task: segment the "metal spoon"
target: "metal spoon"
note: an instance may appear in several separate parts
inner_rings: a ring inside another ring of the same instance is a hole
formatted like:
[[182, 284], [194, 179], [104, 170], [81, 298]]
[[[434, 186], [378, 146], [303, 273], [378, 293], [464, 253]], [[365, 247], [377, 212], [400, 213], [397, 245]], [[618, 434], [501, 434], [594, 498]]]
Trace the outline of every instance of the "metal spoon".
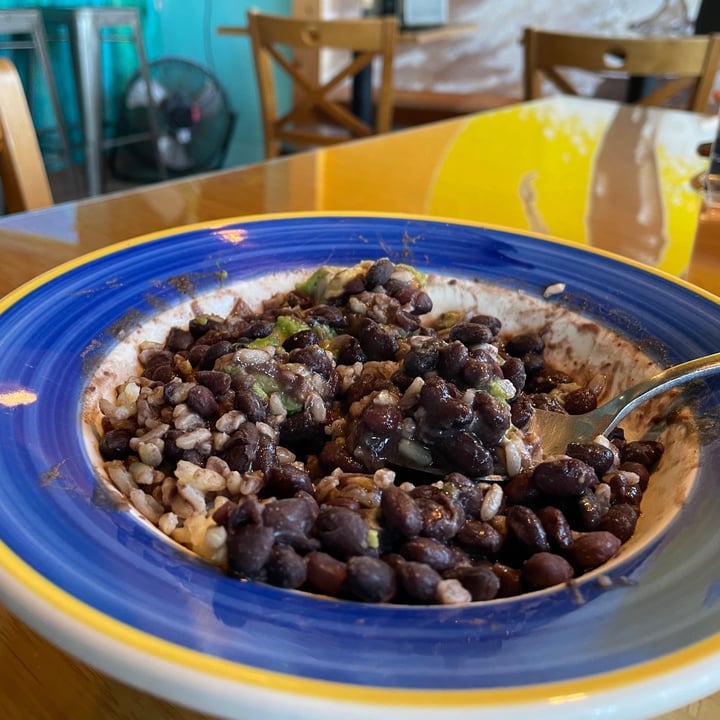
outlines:
[[568, 415], [561, 413], [535, 409], [530, 428], [539, 438], [546, 455], [563, 453], [570, 442], [588, 442], [599, 435], [606, 435], [614, 429], [628, 413], [646, 401], [672, 388], [715, 373], [720, 372], [720, 352], [719, 352], [670, 367], [643, 381], [625, 390], [593, 411], [579, 415]]
[[[625, 390], [593, 411], [579, 415], [572, 415], [535, 408], [529, 430], [539, 438], [545, 455], [563, 454], [570, 442], [590, 442], [599, 435], [606, 435], [614, 429], [628, 413], [646, 401], [672, 388], [720, 371], [720, 352], [670, 367], [643, 381]], [[422, 465], [411, 461], [396, 449], [388, 459], [391, 464], [424, 473], [443, 476], [453, 469], [435, 464]]]

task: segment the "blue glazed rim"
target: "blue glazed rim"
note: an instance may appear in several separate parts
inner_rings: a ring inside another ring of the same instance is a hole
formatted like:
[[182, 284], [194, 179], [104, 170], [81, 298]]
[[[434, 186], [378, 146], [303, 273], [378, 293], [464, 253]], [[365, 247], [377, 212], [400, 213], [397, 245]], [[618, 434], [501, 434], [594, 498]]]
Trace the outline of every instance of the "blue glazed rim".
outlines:
[[[243, 679], [261, 677], [288, 689], [328, 694], [328, 681], [380, 701], [409, 689], [402, 702], [419, 705], [429, 700], [421, 691], [443, 690], [444, 701], [481, 702], [483, 691], [500, 691], [500, 701], [518, 700], [545, 684], [572, 685], [595, 675], [599, 687], [636, 678], [640, 666], [652, 677], [718, 653], [720, 542], [712, 522], [720, 506], [708, 472], [701, 472], [689, 501], [657, 542], [613, 568], [611, 579], [623, 580], [609, 593], [598, 582], [581, 585], [582, 603], [575, 589], [565, 588], [509, 600], [456, 608], [379, 607], [339, 602], [231, 579], [182, 552], [108, 500], [92, 474], [80, 427], [80, 404], [89, 377], [115, 341], [115, 334], [166, 308], [234, 281], [286, 269], [352, 262], [386, 255], [428, 270], [491, 281], [538, 295], [550, 284], [566, 283], [566, 291], [557, 300], [619, 330], [665, 362], [677, 362], [718, 349], [718, 300], [672, 278], [606, 254], [527, 234], [473, 224], [388, 215], [305, 214], [233, 220], [176, 230], [114, 246], [53, 270], [8, 296], [3, 303], [0, 330], [7, 352], [0, 357], [0, 398], [17, 398], [0, 404], [0, 568], [61, 611], [154, 656], [174, 655], [201, 672]], [[704, 447], [707, 468], [720, 460], [717, 442]], [[706, 408], [718, 406], [718, 383], [709, 383]]]

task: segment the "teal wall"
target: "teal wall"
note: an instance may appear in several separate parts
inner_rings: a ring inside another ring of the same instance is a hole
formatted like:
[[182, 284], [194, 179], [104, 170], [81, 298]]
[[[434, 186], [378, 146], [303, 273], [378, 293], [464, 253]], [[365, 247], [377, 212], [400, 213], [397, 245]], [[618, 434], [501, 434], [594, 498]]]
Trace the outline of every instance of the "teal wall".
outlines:
[[[290, 11], [290, 0], [136, 0], [0, 0], [0, 9], [58, 6], [133, 6], [140, 9], [148, 60], [173, 56], [196, 61], [214, 75], [224, 90], [236, 120], [225, 163], [228, 167], [262, 160], [262, 139], [255, 79], [249, 42], [246, 37], [217, 36], [216, 28], [220, 25], [245, 25], [246, 10], [252, 6], [269, 12], [286, 13]], [[113, 135], [115, 109], [123, 97], [125, 88], [137, 69], [135, 52], [131, 44], [106, 43], [103, 47], [103, 76], [105, 113], [108, 134]], [[70, 127], [73, 145], [80, 155], [82, 142], [70, 53], [66, 36], [51, 33], [49, 37], [51, 57], [67, 123]], [[57, 141], [50, 130], [54, 125], [54, 118], [48, 100], [44, 81], [27, 52], [16, 50], [11, 53], [28, 88], [34, 120], [44, 149], [51, 148]]]
[[245, 26], [247, 9], [254, 7], [268, 12], [289, 13], [291, 0], [169, 0], [148, 0], [148, 5], [158, 7], [159, 45], [162, 55], [184, 57], [203, 64], [214, 74], [225, 91], [236, 117], [235, 130], [229, 146], [226, 165], [234, 165], [261, 160], [263, 156], [259, 109], [249, 39], [242, 36], [217, 36], [216, 27], [223, 25]]

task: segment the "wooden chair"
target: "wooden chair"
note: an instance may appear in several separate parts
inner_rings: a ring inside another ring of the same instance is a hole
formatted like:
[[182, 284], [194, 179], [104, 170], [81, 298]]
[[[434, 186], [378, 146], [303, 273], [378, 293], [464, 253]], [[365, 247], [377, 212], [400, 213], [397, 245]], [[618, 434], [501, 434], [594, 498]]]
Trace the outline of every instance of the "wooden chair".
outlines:
[[23, 86], [16, 69], [12, 62], [6, 58], [0, 58], [0, 175], [6, 211], [10, 213], [46, 207], [53, 204], [53, 198]]
[[661, 105], [685, 90], [690, 90], [686, 108], [698, 112], [706, 112], [715, 77], [720, 63], [720, 35], [677, 37], [604, 37], [541, 31], [534, 28], [526, 28], [524, 32], [524, 96], [526, 100], [541, 97], [542, 82], [545, 77], [564, 93], [575, 95], [580, 94], [575, 85], [558, 68], [575, 69], [604, 74], [615, 73], [636, 77], [651, 76], [662, 79], [653, 90], [639, 100], [638, 105]]
[[[270, 15], [249, 11], [248, 16], [248, 30], [251, 40], [257, 78], [264, 136], [265, 154], [267, 158], [279, 156], [283, 142], [298, 148], [332, 144], [389, 131], [392, 125], [393, 103], [392, 70], [398, 20], [393, 16], [378, 18], [320, 20]], [[374, 58], [380, 58], [380, 81], [373, 127], [353, 113], [337, 94], [342, 82], [350, 80], [362, 70], [370, 73]], [[330, 79], [321, 81], [302, 71], [287, 50], [319, 50], [325, 48], [347, 51], [348, 61], [335, 68]], [[278, 71], [289, 76], [296, 91], [290, 109], [280, 114], [274, 74]]]

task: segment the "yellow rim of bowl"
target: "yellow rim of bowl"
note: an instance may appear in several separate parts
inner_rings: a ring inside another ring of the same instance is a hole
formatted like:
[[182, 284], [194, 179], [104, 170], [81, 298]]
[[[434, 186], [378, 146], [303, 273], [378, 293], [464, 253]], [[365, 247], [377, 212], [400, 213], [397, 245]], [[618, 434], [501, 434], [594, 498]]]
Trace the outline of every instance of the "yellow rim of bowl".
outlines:
[[[541, 701], [550, 703], [590, 696], [653, 680], [699, 663], [720, 652], [720, 633], [666, 656], [622, 669], [573, 680], [506, 688], [433, 690], [386, 688], [304, 678], [233, 662], [179, 646], [129, 626], [106, 615], [77, 599], [43, 577], [0, 542], [0, 563], [21, 585], [71, 619], [114, 641], [181, 668], [233, 682], [303, 696], [361, 704], [419, 706], [446, 706], [519, 705]], [[243, 216], [192, 224], [148, 234], [102, 248], [62, 264], [29, 281], [0, 300], [0, 313], [37, 288], [68, 271], [119, 250], [183, 232], [206, 229], [221, 229], [229, 224], [311, 217], [349, 217], [386, 218], [470, 226], [516, 233], [574, 247], [580, 247], [585, 251], [612, 258], [668, 279], [720, 304], [720, 298], [666, 273], [614, 254], [545, 235], [487, 224], [413, 214], [353, 212], [298, 212]]]

